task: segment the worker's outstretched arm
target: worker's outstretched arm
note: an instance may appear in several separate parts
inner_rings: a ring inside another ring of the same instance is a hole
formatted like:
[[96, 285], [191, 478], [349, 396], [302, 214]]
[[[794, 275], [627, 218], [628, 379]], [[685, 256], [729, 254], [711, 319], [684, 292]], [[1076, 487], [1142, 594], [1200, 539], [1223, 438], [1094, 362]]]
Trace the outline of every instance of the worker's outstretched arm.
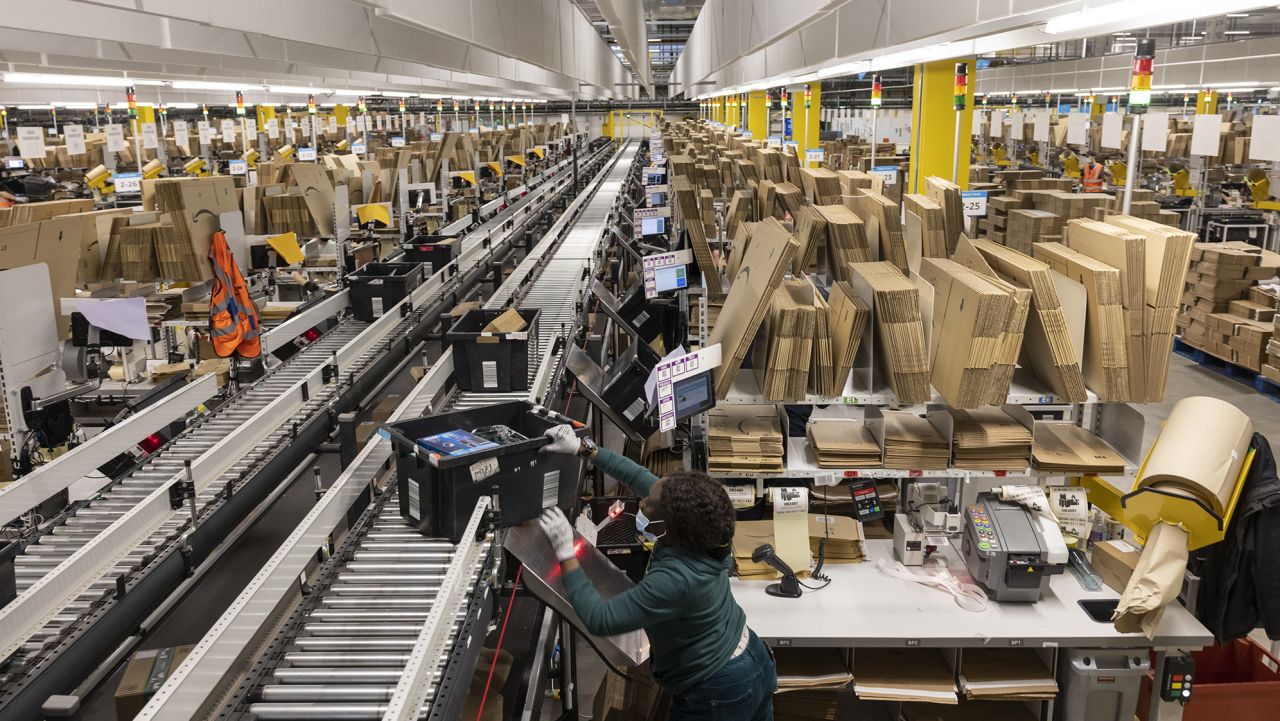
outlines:
[[575, 559], [563, 564], [565, 588], [570, 601], [588, 632], [597, 635], [612, 635], [637, 630], [649, 625], [676, 617], [682, 610], [682, 604], [689, 594], [688, 581], [678, 574], [659, 565], [652, 566], [640, 583], [634, 587], [608, 600], [603, 600]]

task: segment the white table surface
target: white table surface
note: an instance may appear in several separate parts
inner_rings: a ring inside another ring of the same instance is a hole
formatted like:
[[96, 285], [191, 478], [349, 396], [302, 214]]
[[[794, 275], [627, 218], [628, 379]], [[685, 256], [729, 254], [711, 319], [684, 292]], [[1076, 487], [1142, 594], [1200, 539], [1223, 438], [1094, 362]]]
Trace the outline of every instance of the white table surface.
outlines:
[[[990, 602], [984, 612], [970, 612], [959, 607], [947, 592], [883, 574], [874, 565], [879, 558], [894, 560], [892, 540], [865, 541], [868, 560], [859, 564], [827, 564], [822, 571], [833, 581], [821, 591], [804, 590], [801, 599], [771, 597], [764, 592], [770, 581], [730, 579], [733, 596], [746, 612], [748, 625], [771, 646], [822, 647], [970, 647], [1163, 648], [1199, 649], [1212, 643], [1212, 634], [1177, 602], [1166, 608], [1157, 636], [1151, 641], [1142, 634], [1121, 634], [1111, 624], [1094, 622], [1076, 602], [1083, 599], [1116, 599], [1119, 595], [1106, 586], [1096, 593], [1084, 590], [1069, 571], [1051, 577], [1050, 588], [1036, 604]], [[941, 556], [966, 581], [969, 577], [954, 543]]]

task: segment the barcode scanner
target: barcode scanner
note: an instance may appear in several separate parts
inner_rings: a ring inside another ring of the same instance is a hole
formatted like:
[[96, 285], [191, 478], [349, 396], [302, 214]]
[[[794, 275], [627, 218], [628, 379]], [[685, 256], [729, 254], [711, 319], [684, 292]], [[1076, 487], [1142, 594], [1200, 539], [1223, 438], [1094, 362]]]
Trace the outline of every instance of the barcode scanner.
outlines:
[[794, 572], [787, 563], [777, 556], [775, 550], [771, 544], [762, 544], [753, 551], [751, 558], [754, 563], [766, 563], [782, 574], [782, 579], [779, 583], [771, 584], [766, 588], [767, 595], [789, 598], [799, 598], [802, 594], [798, 580]]

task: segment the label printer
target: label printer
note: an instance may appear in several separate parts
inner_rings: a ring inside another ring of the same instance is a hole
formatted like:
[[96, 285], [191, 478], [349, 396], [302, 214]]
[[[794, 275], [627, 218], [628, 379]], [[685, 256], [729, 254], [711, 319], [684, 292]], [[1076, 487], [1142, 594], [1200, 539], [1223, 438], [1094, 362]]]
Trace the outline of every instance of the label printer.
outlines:
[[994, 601], [1001, 602], [1034, 602], [1039, 600], [1049, 584], [1050, 576], [1064, 572], [1068, 559], [1068, 551], [1056, 522], [1047, 516], [1036, 513], [1017, 503], [1003, 500], [991, 493], [981, 493], [974, 502], [965, 508], [962, 553], [968, 571]]

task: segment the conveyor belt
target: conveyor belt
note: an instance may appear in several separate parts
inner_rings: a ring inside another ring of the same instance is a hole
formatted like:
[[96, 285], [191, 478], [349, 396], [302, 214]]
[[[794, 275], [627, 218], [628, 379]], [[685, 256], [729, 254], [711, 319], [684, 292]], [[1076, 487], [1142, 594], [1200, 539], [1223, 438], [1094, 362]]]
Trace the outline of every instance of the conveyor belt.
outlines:
[[[447, 541], [429, 539], [406, 527], [397, 510], [393, 483], [371, 514], [367, 530], [355, 529], [354, 548], [338, 567], [301, 623], [285, 630], [291, 636], [276, 643], [281, 652], [274, 667], [264, 675], [247, 710], [250, 718], [266, 721], [284, 719], [382, 719], [415, 644], [454, 549]], [[543, 348], [552, 348], [563, 326], [573, 327], [572, 315], [583, 291], [583, 271], [591, 261], [610, 209], [636, 155], [635, 147], [625, 148], [559, 243], [545, 243], [534, 248], [491, 301], [490, 307], [500, 307], [523, 282], [531, 288], [522, 307], [541, 307], [540, 341]], [[463, 409], [528, 397], [529, 393], [453, 393], [438, 411]], [[483, 558], [473, 570], [466, 597], [473, 600], [473, 590], [488, 560]], [[449, 654], [428, 661], [435, 669], [433, 678], [439, 678]], [[455, 628], [466, 616], [469, 605], [455, 609]]]
[[[399, 343], [433, 311], [437, 312], [457, 293], [462, 282], [490, 261], [496, 251], [478, 254], [464, 262], [470, 250], [502, 240], [502, 246], [537, 215], [517, 213], [535, 199], [528, 196], [462, 238], [459, 259], [446, 278], [412, 305], [416, 310], [399, 319], [384, 335], [375, 330], [376, 342], [361, 342], [361, 334], [374, 330], [370, 325], [345, 317], [326, 334], [211, 413], [205, 415], [136, 470], [103, 490], [97, 498], [73, 511], [65, 522], [48, 529], [15, 560], [19, 594], [31, 588], [146, 498], [184, 471], [185, 464], [207, 455], [216, 444], [309, 375], [333, 360], [340, 348], [355, 351], [338, 374], [326, 381], [319, 392], [313, 391], [293, 417], [264, 427], [261, 439], [196, 496], [197, 510], [214, 504], [292, 441], [294, 429], [303, 421], [327, 410], [349, 382]], [[190, 510], [186, 506], [176, 511], [133, 550], [118, 559], [110, 569], [55, 614], [9, 657], [0, 676], [0, 719], [13, 709], [4, 709], [4, 686], [40, 671], [44, 652], [58, 644], [75, 625], [85, 623], [102, 601], [116, 592], [122, 577], [181, 540], [190, 523]], [[550, 200], [567, 187], [567, 170], [560, 168], [555, 179], [556, 191], [543, 199]]]

